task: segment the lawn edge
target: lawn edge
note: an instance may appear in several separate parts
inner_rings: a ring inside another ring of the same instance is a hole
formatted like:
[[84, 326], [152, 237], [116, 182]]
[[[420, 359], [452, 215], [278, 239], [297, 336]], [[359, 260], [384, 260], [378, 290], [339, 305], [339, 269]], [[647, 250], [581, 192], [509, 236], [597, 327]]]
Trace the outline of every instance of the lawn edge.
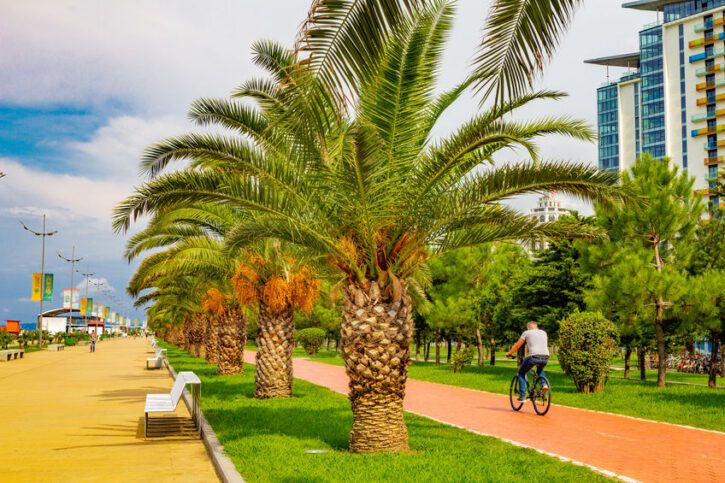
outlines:
[[405, 412], [424, 418], [429, 419], [438, 423], [466, 431], [484, 437], [490, 437], [517, 447], [529, 449], [533, 450], [543, 455], [555, 458], [563, 462], [585, 467], [597, 473], [629, 483], [638, 483], [639, 480], [608, 470], [592, 465], [561, 455], [544, 450], [513, 440], [492, 434], [475, 430], [437, 419], [427, 415], [419, 413], [415, 411], [406, 410]]
[[[557, 403], [555, 406], [569, 409], [589, 412], [630, 419], [655, 424], [662, 424], [690, 430], [694, 430], [717, 434], [725, 437], [725, 432], [717, 430], [698, 427], [664, 421], [661, 421], [623, 414], [566, 405]], [[502, 393], [498, 393], [484, 390], [449, 384], [447, 384], [409, 377], [409, 379], [421, 382], [464, 389], [470, 391], [483, 393], [505, 397], [506, 395]]]
[[[233, 462], [225, 452], [223, 447], [215, 433], [211, 425], [207, 420], [201, 408], [199, 408], [199, 426], [201, 438], [219, 479], [225, 483], [244, 483], [245, 481]], [[188, 411], [192, 413], [192, 407], [191, 396], [185, 388], [182, 395]], [[168, 359], [165, 359], [165, 364], [167, 369], [174, 380], [176, 380], [177, 374]]]

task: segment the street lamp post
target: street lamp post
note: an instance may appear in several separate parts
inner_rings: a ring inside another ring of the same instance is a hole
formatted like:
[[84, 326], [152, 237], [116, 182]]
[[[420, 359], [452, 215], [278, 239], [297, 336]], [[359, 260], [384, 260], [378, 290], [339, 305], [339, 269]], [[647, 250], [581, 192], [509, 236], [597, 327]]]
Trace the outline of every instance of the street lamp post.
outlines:
[[39, 341], [39, 348], [42, 348], [42, 329], [43, 307], [43, 301], [45, 290], [44, 264], [45, 242], [45, 238], [48, 236], [52, 236], [59, 231], [46, 232], [46, 216], [44, 213], [43, 218], [43, 227], [41, 232], [37, 232], [29, 228], [21, 220], [20, 222], [24, 229], [37, 236], [42, 236], [41, 263], [41, 289], [39, 305], [39, 311], [40, 311], [37, 322]]
[[74, 281], [75, 263], [80, 262], [83, 257], [75, 259], [75, 248], [73, 245], [71, 258], [64, 257], [61, 253], [57, 251], [57, 255], [62, 259], [67, 262], [71, 262], [70, 290], [70, 315], [69, 319], [71, 328], [72, 328], [73, 301], [74, 288], [73, 281]]

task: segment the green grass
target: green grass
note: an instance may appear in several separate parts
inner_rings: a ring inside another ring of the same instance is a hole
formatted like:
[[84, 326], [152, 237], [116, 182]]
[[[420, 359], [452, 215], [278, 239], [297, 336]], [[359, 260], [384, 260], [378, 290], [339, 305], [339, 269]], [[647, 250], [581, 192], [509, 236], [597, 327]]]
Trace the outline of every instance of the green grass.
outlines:
[[[553, 403], [580, 408], [603, 411], [660, 421], [681, 424], [710, 429], [725, 431], [725, 391], [690, 385], [669, 385], [664, 390], [655, 386], [656, 371], [648, 371], [649, 382], [638, 381], [638, 372], [632, 371], [631, 376], [636, 379], [623, 379], [623, 371], [612, 371], [609, 382], [602, 393], [585, 395], [577, 392], [574, 385], [557, 364], [549, 364], [546, 371], [553, 388]], [[446, 364], [415, 362], [409, 367], [409, 378], [504, 394], [508, 394], [510, 382], [515, 370], [515, 361], [498, 361], [496, 366], [468, 367], [461, 373], [454, 374]], [[331, 351], [322, 351], [310, 360], [337, 365], [343, 365], [342, 357]], [[706, 383], [706, 375], [668, 373], [668, 379], [674, 381]]]
[[[296, 379], [293, 398], [278, 400], [253, 400], [253, 366], [247, 365], [243, 376], [216, 376], [215, 367], [176, 348], [162, 343], [168, 350], [168, 358], [176, 370], [192, 370], [202, 379], [202, 408], [229, 456], [247, 481], [304, 482], [374, 482], [553, 481], [605, 481], [603, 477], [586, 469], [487, 437], [477, 435], [413, 415], [406, 415], [410, 436], [411, 451], [403, 454], [360, 455], [347, 453], [348, 435], [351, 424], [350, 406], [346, 397], [321, 387]], [[311, 449], [328, 450], [326, 454], [306, 454]]]

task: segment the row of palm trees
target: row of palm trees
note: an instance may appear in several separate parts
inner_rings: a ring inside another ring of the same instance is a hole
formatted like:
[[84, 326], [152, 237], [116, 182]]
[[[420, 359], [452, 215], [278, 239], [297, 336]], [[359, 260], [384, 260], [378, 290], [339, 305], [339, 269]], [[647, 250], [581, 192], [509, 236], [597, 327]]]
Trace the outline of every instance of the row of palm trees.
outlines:
[[[150, 214], [149, 227], [129, 240], [127, 257], [145, 256], [128, 287], [140, 304], [152, 302], [147, 315], [156, 326], [183, 327], [188, 339], [198, 314], [205, 308], [215, 335], [208, 343], [219, 347], [218, 362], [241, 359], [230, 340], [243, 341], [244, 307], [252, 308], [259, 322], [255, 397], [275, 397], [291, 395], [294, 310], [311, 310], [323, 276], [335, 282], [342, 297], [341, 348], [348, 377], [353, 417], [349, 448], [352, 452], [399, 451], [409, 447], [402, 409], [410, 355], [413, 306], [421, 301], [428, 276], [426, 260], [444, 251], [494, 241], [603, 235], [599, 229], [579, 221], [539, 224], [503, 203], [517, 195], [555, 190], [599, 203], [619, 203], [628, 196], [617, 185], [617, 173], [600, 171], [589, 165], [539, 159], [536, 140], [550, 133], [589, 142], [595, 135], [584, 122], [561, 115], [523, 121], [514, 118], [518, 110], [534, 102], [559, 100], [564, 93], [531, 89], [546, 59], [550, 57], [579, 0], [495, 0], [472, 71], [455, 87], [441, 91], [437, 84], [444, 47], [454, 19], [454, 2], [441, 0], [315, 0], [292, 49], [268, 40], [253, 44], [254, 60], [268, 75], [242, 83], [229, 99], [200, 99], [192, 105], [189, 117], [199, 125], [215, 127], [213, 133], [192, 133], [163, 140], [145, 151], [141, 167], [151, 178], [115, 209], [114, 228], [124, 232], [136, 218]], [[480, 104], [480, 112], [445, 135], [436, 136], [453, 104], [472, 92]], [[522, 150], [529, 160], [497, 167], [495, 154], [510, 149]], [[187, 164], [175, 171], [165, 171], [170, 163], [183, 160]]]

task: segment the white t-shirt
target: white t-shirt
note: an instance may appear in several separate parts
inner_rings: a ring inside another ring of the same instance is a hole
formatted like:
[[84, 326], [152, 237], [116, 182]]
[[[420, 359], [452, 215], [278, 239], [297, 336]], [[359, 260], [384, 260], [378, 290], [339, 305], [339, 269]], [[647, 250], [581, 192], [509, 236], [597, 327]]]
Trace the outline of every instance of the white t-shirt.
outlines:
[[532, 330], [527, 330], [522, 333], [521, 338], [525, 341], [529, 355], [538, 355], [549, 356], [548, 345], [548, 337], [546, 332], [540, 329], [530, 329]]

